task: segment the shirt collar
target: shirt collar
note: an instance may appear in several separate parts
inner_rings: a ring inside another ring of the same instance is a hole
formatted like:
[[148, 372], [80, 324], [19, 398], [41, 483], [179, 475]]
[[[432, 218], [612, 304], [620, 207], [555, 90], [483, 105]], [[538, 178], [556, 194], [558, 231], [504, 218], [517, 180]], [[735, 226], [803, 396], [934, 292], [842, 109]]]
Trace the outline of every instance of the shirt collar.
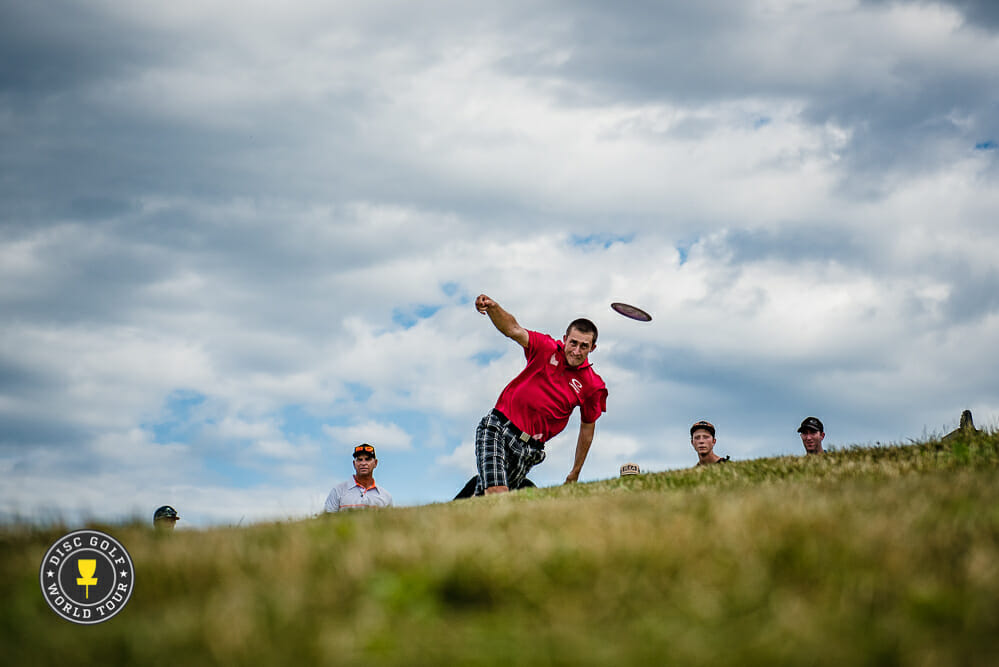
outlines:
[[372, 478], [372, 482], [370, 487], [366, 487], [361, 484], [357, 478], [355, 473], [353, 477], [355, 485], [367, 491], [376, 488], [376, 484], [374, 478]]

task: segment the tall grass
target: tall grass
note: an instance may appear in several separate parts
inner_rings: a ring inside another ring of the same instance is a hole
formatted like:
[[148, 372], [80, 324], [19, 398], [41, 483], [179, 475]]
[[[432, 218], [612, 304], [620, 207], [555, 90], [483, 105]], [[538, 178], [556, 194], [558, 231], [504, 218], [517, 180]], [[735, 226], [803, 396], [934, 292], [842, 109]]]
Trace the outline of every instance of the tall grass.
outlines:
[[135, 591], [125, 611], [100, 626], [74, 626], [51, 613], [40, 594], [37, 573], [44, 550], [61, 534], [60, 528], [13, 527], [0, 535], [0, 638], [8, 664], [197, 665], [353, 664], [394, 665], [601, 665], [610, 664], [995, 665], [999, 654], [999, 436], [995, 433], [905, 446], [851, 448], [816, 457], [782, 457], [637, 476], [419, 507], [331, 515], [303, 521], [161, 535], [139, 524], [104, 528], [128, 547], [136, 567]]

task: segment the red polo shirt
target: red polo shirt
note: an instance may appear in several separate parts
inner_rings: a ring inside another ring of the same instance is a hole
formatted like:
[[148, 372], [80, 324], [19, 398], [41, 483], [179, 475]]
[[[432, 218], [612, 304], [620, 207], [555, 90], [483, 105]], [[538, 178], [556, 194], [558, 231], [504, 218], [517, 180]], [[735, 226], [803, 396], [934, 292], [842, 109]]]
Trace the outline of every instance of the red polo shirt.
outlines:
[[574, 408], [580, 406], [583, 423], [594, 423], [606, 409], [607, 389], [600, 376], [595, 373], [589, 361], [574, 369], [566, 363], [562, 342], [535, 331], [529, 331], [529, 343], [525, 350], [527, 364], [523, 371], [508, 384], [501, 394], [495, 407], [519, 428], [541, 442], [546, 442], [564, 429]]

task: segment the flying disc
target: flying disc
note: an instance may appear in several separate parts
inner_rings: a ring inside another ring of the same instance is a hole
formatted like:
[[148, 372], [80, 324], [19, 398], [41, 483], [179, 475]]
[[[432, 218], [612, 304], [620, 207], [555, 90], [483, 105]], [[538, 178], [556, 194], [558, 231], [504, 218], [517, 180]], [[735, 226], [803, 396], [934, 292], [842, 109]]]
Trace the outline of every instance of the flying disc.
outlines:
[[619, 302], [615, 302], [611, 304], [611, 308], [623, 316], [639, 321], [643, 321], [647, 322], [652, 320], [652, 316], [644, 310], [631, 305]]

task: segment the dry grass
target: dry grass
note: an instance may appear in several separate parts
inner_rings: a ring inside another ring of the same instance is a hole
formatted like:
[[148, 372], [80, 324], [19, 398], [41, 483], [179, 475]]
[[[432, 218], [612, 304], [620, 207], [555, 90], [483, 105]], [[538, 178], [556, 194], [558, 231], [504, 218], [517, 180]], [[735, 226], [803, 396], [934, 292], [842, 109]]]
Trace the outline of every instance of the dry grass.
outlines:
[[909, 446], [848, 449], [820, 457], [785, 457], [655, 474], [429, 506], [336, 515], [305, 521], [163, 535], [139, 525], [104, 527], [128, 547], [136, 567], [136, 589], [126, 610], [99, 626], [77, 627], [56, 617], [43, 601], [36, 578], [42, 554], [62, 530], [13, 527], [1, 534], [0, 587], [5, 603], [0, 616], [0, 636], [9, 664], [187, 665], [191, 664], [560, 665], [635, 664], [992, 665], [999, 653], [999, 435], [988, 434], [942, 445], [938, 440]]

